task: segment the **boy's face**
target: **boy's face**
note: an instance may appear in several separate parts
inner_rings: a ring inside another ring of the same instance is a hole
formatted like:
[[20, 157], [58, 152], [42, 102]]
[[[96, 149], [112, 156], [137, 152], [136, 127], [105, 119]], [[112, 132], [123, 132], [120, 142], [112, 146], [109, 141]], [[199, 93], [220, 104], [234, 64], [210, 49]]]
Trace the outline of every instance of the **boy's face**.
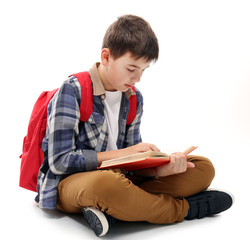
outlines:
[[116, 59], [115, 59], [110, 55], [105, 67], [105, 76], [102, 80], [106, 91], [115, 91], [117, 90], [123, 92], [127, 91], [130, 88], [135, 85], [135, 83], [139, 82], [142, 75], [145, 69], [149, 67], [150, 63], [143, 58], [137, 59], [134, 58], [130, 52], [128, 52]]

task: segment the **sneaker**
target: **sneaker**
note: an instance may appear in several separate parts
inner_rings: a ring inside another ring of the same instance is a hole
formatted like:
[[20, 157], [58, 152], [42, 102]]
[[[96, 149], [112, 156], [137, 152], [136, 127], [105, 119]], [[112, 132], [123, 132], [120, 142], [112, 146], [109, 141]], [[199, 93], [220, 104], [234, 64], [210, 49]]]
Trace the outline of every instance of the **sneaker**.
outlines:
[[116, 219], [108, 215], [93, 207], [84, 207], [86, 208], [82, 208], [82, 210], [84, 217], [90, 226], [98, 237], [101, 237], [107, 234], [107, 233], [113, 224], [115, 223]]
[[199, 219], [216, 214], [217, 214], [224, 211], [228, 209], [232, 206], [233, 202], [233, 197], [232, 195], [225, 192], [220, 191], [216, 190], [207, 190], [201, 192], [197, 194], [186, 198], [189, 204], [189, 208], [188, 213], [185, 219], [190, 220], [195, 219]]

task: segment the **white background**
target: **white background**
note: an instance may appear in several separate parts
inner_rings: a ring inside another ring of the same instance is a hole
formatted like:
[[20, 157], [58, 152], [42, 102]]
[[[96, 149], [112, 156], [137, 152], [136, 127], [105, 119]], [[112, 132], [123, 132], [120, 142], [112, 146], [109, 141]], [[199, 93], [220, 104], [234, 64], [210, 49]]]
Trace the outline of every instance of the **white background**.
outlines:
[[250, 1], [192, 0], [161, 1], [157, 0], [97, 1], [70, 0], [16, 1], [7, 0], [0, 3], [0, 73], [1, 79], [0, 92], [1, 122], [0, 126], [1, 156], [0, 192], [1, 239], [13, 239], [17, 236], [21, 239], [97, 239], [81, 217], [43, 211], [36, 207], [33, 202], [35, 194], [18, 187], [18, 183], [22, 140], [26, 133], [28, 122], [33, 105], [40, 92], [58, 87], [70, 74], [88, 69], [95, 61], [99, 61], [102, 39], [107, 27], [121, 15], [129, 13], [144, 17], [151, 25], [159, 39], [160, 49], [160, 60], [146, 71], [138, 87], [143, 92], [145, 105], [144, 117], [141, 130], [144, 141], [154, 143], [161, 149], [168, 152], [183, 150], [190, 145], [199, 145], [195, 153], [206, 156], [212, 160], [216, 168], [216, 175], [212, 186], [229, 190], [235, 195], [235, 204], [231, 209], [219, 216], [164, 226], [141, 223], [120, 223], [104, 239], [203, 239], [237, 237], [243, 236], [246, 240], [249, 236], [249, 195], [250, 104]]

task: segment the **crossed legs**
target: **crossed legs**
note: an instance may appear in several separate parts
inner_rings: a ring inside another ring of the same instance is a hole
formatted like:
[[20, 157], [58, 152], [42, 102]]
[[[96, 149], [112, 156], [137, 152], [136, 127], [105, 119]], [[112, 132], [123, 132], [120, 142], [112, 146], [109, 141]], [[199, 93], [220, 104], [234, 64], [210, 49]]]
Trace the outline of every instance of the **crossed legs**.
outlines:
[[126, 221], [145, 221], [153, 223], [166, 223], [181, 222], [184, 218], [189, 208], [188, 202], [185, 199], [185, 197], [195, 194], [207, 188], [210, 184], [214, 176], [214, 169], [212, 164], [207, 158], [199, 156], [188, 156], [188, 161], [192, 161], [197, 167], [188, 169], [185, 173], [155, 179], [143, 178], [128, 178], [119, 172], [111, 170], [85, 172], [74, 174], [61, 181], [58, 187], [58, 209], [70, 213], [81, 212], [81, 207], [92, 206], [118, 219]]

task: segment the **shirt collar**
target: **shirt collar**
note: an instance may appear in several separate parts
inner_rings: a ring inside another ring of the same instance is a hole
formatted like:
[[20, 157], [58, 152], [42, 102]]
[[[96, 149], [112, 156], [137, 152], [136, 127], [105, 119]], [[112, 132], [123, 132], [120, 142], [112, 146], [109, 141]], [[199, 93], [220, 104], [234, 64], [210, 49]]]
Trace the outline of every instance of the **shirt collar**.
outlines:
[[[98, 68], [100, 64], [101, 63], [97, 62], [91, 67], [89, 71], [91, 78], [91, 79], [93, 83], [93, 95], [96, 96], [105, 95], [105, 89], [103, 85], [102, 81], [98, 72]], [[135, 92], [131, 89], [129, 88], [125, 93], [125, 94], [129, 99], [131, 95], [135, 95]]]

